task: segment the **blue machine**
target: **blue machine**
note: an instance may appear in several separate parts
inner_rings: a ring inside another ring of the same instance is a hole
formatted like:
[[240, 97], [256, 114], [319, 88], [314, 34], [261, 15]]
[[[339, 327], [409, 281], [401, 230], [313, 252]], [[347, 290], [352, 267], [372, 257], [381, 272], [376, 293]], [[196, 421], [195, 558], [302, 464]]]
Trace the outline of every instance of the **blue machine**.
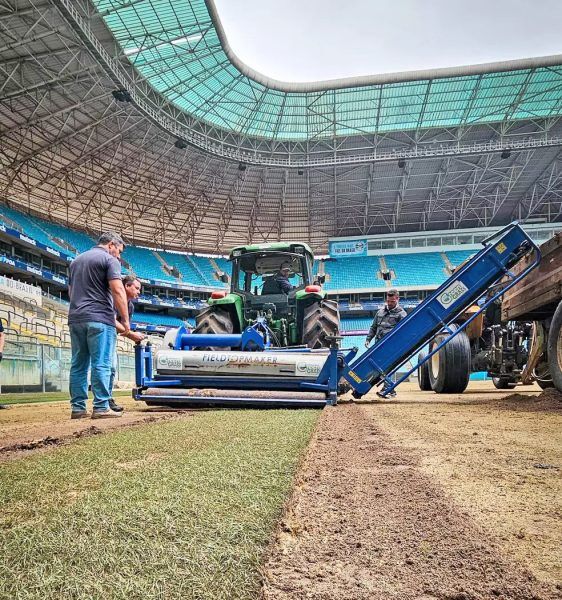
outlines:
[[[417, 368], [463, 330], [489, 305], [540, 263], [540, 250], [517, 223], [512, 223], [483, 241], [483, 248], [383, 338], [357, 359], [357, 349], [343, 353], [338, 347], [339, 338], [332, 338], [331, 347], [322, 353], [304, 348], [283, 349], [270, 347], [261, 323], [248, 328], [241, 334], [219, 336], [194, 335], [181, 328], [168, 345], [175, 354], [167, 354], [160, 364], [160, 372], [154, 372], [154, 357], [150, 344], [136, 347], [136, 389], [132, 391], [135, 399], [157, 404], [205, 404], [222, 405], [319, 407], [328, 404], [335, 405], [342, 381], [347, 382], [353, 390], [354, 397], [359, 398], [371, 390], [374, 385], [386, 383], [382, 396], [388, 394]], [[437, 333], [443, 330], [448, 334], [424, 359], [394, 383], [391, 378], [408, 359], [419, 351]], [[456, 318], [483, 296], [490, 287], [503, 278], [507, 281], [495, 295], [487, 300], [474, 315], [457, 328], [448, 327]], [[281, 392], [281, 396], [253, 397], [247, 395], [219, 393], [211, 396], [194, 391], [210, 389]], [[213, 363], [241, 369], [241, 374], [197, 372], [197, 368]], [[511, 267], [533, 250], [535, 254], [535, 261], [517, 277], [510, 272]], [[204, 346], [219, 348], [239, 348], [239, 351], [193, 352], [192, 348]], [[244, 374], [245, 365], [264, 365], [265, 374]], [[199, 361], [188, 374], [184, 370], [192, 357]], [[272, 364], [279, 369], [272, 374]]]

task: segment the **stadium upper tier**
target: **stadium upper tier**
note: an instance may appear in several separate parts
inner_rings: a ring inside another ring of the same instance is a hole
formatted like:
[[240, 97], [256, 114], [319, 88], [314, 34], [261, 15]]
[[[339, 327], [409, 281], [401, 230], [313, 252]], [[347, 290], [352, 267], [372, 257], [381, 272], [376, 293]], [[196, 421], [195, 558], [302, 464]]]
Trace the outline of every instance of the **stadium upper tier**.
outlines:
[[[325, 261], [325, 271], [327, 278], [324, 288], [329, 291], [354, 289], [359, 290], [366, 290], [371, 289], [384, 290], [390, 287], [431, 288], [443, 283], [449, 276], [451, 268], [455, 267], [474, 254], [476, 250], [460, 250], [456, 251], [412, 253], [337, 259]], [[384, 274], [391, 279], [385, 280]]]
[[169, 0], [94, 0], [95, 5], [126, 56], [140, 75], [167, 100], [196, 119], [235, 133], [275, 140], [302, 140], [437, 127], [456, 127], [471, 124], [554, 116], [562, 112], [560, 74], [547, 67], [511, 69], [501, 72], [479, 73], [475, 68], [460, 76], [427, 76], [411, 74], [402, 76], [368, 77], [302, 84], [278, 82], [256, 72], [239, 60], [230, 48], [212, 0], [187, 0], [180, 2]]

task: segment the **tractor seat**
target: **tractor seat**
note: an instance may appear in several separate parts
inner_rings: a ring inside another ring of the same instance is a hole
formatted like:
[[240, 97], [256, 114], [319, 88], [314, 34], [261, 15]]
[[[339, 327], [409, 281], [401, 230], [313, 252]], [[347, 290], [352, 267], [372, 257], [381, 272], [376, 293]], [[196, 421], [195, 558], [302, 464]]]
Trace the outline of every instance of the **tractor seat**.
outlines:
[[283, 293], [279, 285], [275, 279], [275, 277], [268, 277], [264, 282], [261, 293], [262, 296], [267, 295], [275, 295]]

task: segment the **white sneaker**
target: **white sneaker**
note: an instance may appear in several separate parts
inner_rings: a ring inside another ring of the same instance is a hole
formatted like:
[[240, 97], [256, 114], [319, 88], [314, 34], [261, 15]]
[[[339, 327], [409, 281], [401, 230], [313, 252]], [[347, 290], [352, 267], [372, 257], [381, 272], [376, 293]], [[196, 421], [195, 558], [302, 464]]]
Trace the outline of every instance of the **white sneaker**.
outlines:
[[118, 418], [122, 417], [122, 413], [108, 409], [103, 411], [97, 410], [92, 411], [91, 419], [99, 419], [114, 418]]

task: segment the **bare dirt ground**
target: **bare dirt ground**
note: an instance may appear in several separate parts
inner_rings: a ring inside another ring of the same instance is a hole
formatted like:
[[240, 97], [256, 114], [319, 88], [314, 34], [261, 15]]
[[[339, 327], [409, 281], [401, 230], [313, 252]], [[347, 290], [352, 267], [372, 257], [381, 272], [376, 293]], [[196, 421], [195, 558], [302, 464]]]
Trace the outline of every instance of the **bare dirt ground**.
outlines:
[[562, 398], [553, 392], [540, 395], [539, 388], [517, 387], [517, 394], [495, 390], [489, 382], [473, 383], [464, 395], [437, 395], [401, 385], [397, 400], [342, 405], [324, 411], [295, 485], [295, 489], [264, 570], [263, 596], [267, 599], [448, 599], [452, 600], [561, 598], [562, 537], [560, 524], [562, 489]]
[[77, 439], [103, 433], [112, 430], [167, 419], [184, 417], [189, 411], [173, 411], [148, 407], [142, 402], [137, 402], [128, 397], [119, 396], [116, 401], [125, 407], [124, 416], [118, 419], [98, 420], [87, 419], [71, 420], [69, 403], [65, 401], [11, 405], [7, 410], [0, 411], [0, 461], [14, 459], [30, 453], [43, 451], [63, 444], [67, 444]]

